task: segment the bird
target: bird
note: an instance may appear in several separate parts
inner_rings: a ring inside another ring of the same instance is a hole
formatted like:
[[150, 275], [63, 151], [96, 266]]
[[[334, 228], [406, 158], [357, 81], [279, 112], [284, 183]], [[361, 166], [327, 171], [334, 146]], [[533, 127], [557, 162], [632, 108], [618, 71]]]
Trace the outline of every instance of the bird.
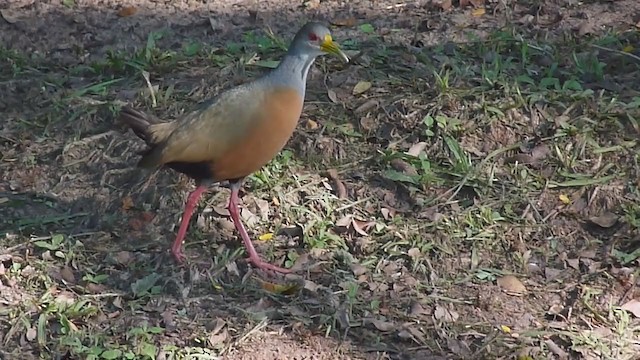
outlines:
[[299, 29], [278, 66], [255, 80], [226, 90], [208, 100], [203, 101], [199, 107], [172, 121], [163, 121], [156, 117], [127, 105], [120, 109], [119, 120], [147, 144], [136, 166], [143, 168], [168, 168], [183, 174], [194, 180], [197, 187], [187, 197], [179, 229], [171, 250], [177, 262], [182, 263], [185, 258], [182, 249], [190, 219], [200, 198], [213, 184], [226, 183], [230, 189], [228, 210], [236, 230], [242, 239], [248, 255], [248, 261], [260, 269], [285, 274], [292, 271], [267, 262], [260, 258], [240, 218], [239, 205], [239, 192], [246, 177], [260, 169], [275, 157], [287, 143], [294, 131], [302, 113], [308, 72], [317, 57], [329, 54], [337, 57], [347, 64], [350, 59], [334, 40], [328, 27], [318, 22], [308, 22]]

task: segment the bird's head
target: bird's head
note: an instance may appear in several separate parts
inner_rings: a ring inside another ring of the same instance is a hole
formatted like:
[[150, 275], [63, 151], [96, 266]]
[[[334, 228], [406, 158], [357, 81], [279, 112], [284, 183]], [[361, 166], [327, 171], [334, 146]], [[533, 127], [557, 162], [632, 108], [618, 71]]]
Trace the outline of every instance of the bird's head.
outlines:
[[305, 53], [314, 56], [329, 54], [332, 54], [338, 57], [345, 62], [349, 62], [348, 56], [342, 51], [337, 43], [333, 41], [330, 31], [325, 25], [315, 22], [309, 22], [302, 27], [297, 33], [292, 43], [291, 47], [294, 52]]

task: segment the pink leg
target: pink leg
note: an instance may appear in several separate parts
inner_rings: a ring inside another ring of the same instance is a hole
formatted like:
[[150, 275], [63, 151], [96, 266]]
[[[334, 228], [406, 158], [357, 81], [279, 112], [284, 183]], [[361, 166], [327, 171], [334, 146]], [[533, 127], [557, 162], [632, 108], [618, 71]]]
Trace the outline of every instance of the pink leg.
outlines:
[[249, 261], [259, 268], [285, 274], [291, 272], [291, 270], [282, 268], [263, 261], [259, 256], [252, 243], [239, 215], [238, 201], [239, 201], [238, 195], [241, 185], [241, 181], [240, 181], [230, 183], [231, 193], [228, 209], [233, 222], [242, 239], [249, 256]]
[[171, 250], [177, 262], [182, 263], [185, 257], [182, 251], [182, 247], [190, 219], [201, 195], [207, 190], [207, 186], [203, 185], [199, 185], [194, 191], [189, 194], [182, 217], [181, 223], [178, 232], [177, 236], [172, 246]]

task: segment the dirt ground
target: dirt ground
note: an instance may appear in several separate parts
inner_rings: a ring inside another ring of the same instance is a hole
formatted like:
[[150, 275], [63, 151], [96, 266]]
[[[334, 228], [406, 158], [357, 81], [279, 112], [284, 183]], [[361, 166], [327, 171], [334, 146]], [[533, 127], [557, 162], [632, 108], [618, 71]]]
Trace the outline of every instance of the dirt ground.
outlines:
[[[11, 0], [0, 4], [0, 355], [4, 359], [549, 359], [640, 359], [640, 294], [637, 290], [639, 257], [638, 124], [640, 101], [640, 3], [633, 0], [605, 1], [323, 1], [221, 1]], [[258, 273], [248, 267], [224, 208], [229, 190], [216, 187], [204, 199], [187, 235], [188, 266], [177, 266], [168, 253], [186, 196], [193, 186], [188, 179], [166, 170], [150, 173], [134, 168], [141, 142], [114, 122], [119, 106], [130, 102], [169, 121], [229, 86], [250, 80], [266, 70], [260, 61], [277, 59], [283, 54], [274, 38], [287, 43], [299, 26], [310, 19], [324, 21], [354, 60], [346, 66], [333, 59], [318, 60], [309, 77], [307, 101], [300, 125], [283, 154], [245, 184], [242, 215], [254, 237], [275, 232], [272, 241], [256, 241], [259, 252], [272, 261], [306, 270], [281, 279]], [[559, 80], [557, 88], [517, 86], [524, 75], [533, 81]]]

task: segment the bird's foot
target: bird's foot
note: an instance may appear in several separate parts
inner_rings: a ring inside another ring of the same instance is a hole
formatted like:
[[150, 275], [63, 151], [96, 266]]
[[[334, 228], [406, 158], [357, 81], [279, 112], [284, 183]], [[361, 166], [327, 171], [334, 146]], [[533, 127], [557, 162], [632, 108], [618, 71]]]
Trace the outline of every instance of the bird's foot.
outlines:
[[184, 264], [186, 257], [183, 252], [181, 248], [172, 248], [171, 252], [175, 260], [178, 264]]

